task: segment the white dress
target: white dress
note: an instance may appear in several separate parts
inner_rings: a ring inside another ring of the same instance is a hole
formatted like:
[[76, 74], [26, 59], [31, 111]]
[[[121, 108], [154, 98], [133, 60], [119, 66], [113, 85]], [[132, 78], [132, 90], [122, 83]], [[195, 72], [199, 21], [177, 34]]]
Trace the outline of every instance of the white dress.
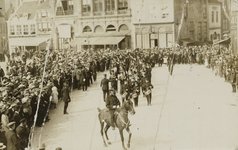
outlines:
[[54, 86], [52, 89], [52, 103], [57, 104], [58, 102], [58, 92], [56, 87]]

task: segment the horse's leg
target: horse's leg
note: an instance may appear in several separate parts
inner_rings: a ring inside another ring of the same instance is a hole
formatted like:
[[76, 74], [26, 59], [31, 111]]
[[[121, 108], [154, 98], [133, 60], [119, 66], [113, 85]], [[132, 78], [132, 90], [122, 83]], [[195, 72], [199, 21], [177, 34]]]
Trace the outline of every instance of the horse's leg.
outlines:
[[119, 134], [120, 132], [121, 139], [123, 150], [127, 150], [125, 147], [124, 142], [123, 129], [124, 128], [120, 129], [119, 130]]
[[103, 134], [104, 122], [101, 122], [100, 120], [101, 128], [101, 132], [100, 130], [101, 134], [101, 135], [103, 139], [104, 147], [107, 147], [107, 145], [104, 138]]
[[107, 132], [110, 127], [108, 124], [107, 124], [105, 128], [104, 129], [105, 135], [108, 142], [108, 145], [111, 145], [111, 141], [110, 143], [107, 133]]
[[129, 137], [127, 147], [130, 148], [130, 144], [132, 133], [130, 131], [129, 127], [125, 130], [129, 133]]

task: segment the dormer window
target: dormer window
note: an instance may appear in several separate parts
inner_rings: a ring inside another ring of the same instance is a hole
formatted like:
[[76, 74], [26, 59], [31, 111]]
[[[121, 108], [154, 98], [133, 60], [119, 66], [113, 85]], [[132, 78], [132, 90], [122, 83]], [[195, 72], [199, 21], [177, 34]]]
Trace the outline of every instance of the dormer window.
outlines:
[[28, 20], [28, 13], [23, 13], [22, 17], [27, 20]]

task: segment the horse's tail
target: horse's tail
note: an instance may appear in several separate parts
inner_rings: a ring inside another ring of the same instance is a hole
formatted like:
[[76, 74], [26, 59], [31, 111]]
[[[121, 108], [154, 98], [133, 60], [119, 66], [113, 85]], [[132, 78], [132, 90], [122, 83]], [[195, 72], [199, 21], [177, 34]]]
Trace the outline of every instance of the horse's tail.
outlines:
[[98, 112], [101, 112], [101, 109], [99, 108], [97, 108]]

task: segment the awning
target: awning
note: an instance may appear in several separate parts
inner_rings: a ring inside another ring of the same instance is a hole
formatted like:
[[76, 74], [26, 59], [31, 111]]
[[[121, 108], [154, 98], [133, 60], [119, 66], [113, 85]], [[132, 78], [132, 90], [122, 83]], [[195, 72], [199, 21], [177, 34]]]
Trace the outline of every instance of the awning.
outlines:
[[48, 40], [50, 39], [48, 38], [40, 38], [33, 37], [29, 38], [9, 38], [9, 42], [11, 43], [11, 46], [38, 46], [42, 43], [47, 41]]
[[76, 38], [74, 42], [73, 40], [70, 44], [71, 45], [115, 45], [122, 41], [125, 37], [124, 36], [122, 37], [95, 37], [89, 38], [91, 37], [87, 38]]
[[227, 44], [227, 46], [230, 42], [230, 38], [228, 38], [223, 40], [222, 40], [215, 43], [212, 45], [221, 44]]

